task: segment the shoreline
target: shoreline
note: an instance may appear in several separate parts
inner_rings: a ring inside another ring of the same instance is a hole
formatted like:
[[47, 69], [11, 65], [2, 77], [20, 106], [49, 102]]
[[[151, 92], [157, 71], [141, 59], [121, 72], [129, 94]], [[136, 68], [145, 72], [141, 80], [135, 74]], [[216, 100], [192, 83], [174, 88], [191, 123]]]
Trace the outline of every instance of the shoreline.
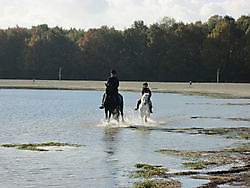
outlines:
[[[199, 83], [193, 82], [192, 86], [190, 87], [188, 82], [148, 82], [150, 88], [152, 92], [163, 93], [174, 93], [187, 95], [191, 95], [206, 96], [220, 98], [231, 98], [246, 99], [250, 99], [250, 83]], [[96, 81], [64, 80], [35, 80], [33, 83], [33, 80], [28, 80], [6, 79], [0, 79], [0, 89], [30, 89], [53, 90], [89, 90], [104, 91], [105, 87], [104, 83], [107, 81]], [[140, 92], [143, 82], [127, 81], [120, 81], [120, 85], [119, 90], [121, 91]]]

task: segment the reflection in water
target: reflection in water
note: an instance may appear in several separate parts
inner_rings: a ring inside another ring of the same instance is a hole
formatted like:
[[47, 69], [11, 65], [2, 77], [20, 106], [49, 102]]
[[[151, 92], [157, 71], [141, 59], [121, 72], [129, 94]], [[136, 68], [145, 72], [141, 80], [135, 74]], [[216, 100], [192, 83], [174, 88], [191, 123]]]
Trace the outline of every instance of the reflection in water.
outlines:
[[103, 140], [104, 142], [104, 150], [106, 153], [105, 161], [107, 173], [108, 174], [114, 177], [112, 178], [110, 178], [108, 184], [111, 185], [118, 185], [117, 178], [117, 170], [119, 170], [119, 168], [117, 166], [118, 159], [115, 158], [116, 148], [116, 139], [119, 139], [119, 128], [111, 128], [108, 127], [104, 128]]
[[104, 127], [104, 131], [103, 140], [105, 144], [105, 152], [109, 154], [109, 155], [113, 155], [115, 152], [115, 145], [116, 137], [118, 137], [119, 129], [120, 128], [110, 128], [106, 127], [105, 129]]

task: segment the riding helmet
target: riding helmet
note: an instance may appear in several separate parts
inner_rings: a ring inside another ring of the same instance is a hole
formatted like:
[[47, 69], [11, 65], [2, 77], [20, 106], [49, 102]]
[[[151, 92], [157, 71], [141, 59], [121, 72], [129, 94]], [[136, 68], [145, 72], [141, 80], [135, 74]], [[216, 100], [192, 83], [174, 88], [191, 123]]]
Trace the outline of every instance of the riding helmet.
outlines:
[[115, 74], [117, 74], [116, 70], [112, 69], [110, 72], [110, 73]]

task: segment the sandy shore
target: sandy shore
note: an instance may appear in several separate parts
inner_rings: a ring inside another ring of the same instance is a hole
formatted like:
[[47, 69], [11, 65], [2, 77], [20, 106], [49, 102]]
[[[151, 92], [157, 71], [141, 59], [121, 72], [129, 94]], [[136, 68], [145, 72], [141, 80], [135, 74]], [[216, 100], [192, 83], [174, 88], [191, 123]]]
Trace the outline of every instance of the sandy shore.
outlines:
[[[190, 88], [189, 83], [159, 82], [149, 82], [149, 86], [152, 90], [154, 92], [179, 93], [189, 95], [202, 95], [215, 97], [226, 98], [250, 98], [250, 83], [193, 83]], [[47, 80], [37, 80], [34, 82], [31, 80], [26, 80], [4, 79], [0, 79], [0, 88], [5, 89], [54, 89], [77, 90], [102, 90], [106, 89], [104, 85], [105, 81], [69, 81]], [[141, 90], [142, 82], [129, 82], [121, 81], [120, 84], [119, 90], [124, 91], [133, 91], [138, 92]]]

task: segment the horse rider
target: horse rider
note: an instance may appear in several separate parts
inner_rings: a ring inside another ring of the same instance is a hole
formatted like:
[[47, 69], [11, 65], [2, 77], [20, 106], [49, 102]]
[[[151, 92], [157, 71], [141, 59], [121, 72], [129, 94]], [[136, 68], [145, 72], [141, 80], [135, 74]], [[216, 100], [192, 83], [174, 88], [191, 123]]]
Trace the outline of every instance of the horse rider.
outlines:
[[[152, 111], [152, 103], [150, 99], [151, 97], [151, 91], [148, 87], [148, 83], [146, 81], [144, 84], [143, 82], [142, 93], [141, 91], [142, 95], [145, 93], [149, 93], [149, 105], [150, 113], [154, 113]], [[135, 109], [136, 110], [140, 109], [139, 108], [140, 102], [141, 104], [141, 99], [139, 99], [137, 103], [137, 105]]]
[[111, 76], [107, 79], [107, 83], [105, 83], [106, 87], [106, 90], [103, 96], [102, 103], [102, 105], [98, 108], [103, 109], [104, 107], [104, 105], [106, 101], [107, 97], [107, 96], [111, 96], [116, 102], [116, 104], [119, 99], [118, 94], [119, 81], [117, 77], [117, 73], [116, 70], [111, 70], [110, 75]]

